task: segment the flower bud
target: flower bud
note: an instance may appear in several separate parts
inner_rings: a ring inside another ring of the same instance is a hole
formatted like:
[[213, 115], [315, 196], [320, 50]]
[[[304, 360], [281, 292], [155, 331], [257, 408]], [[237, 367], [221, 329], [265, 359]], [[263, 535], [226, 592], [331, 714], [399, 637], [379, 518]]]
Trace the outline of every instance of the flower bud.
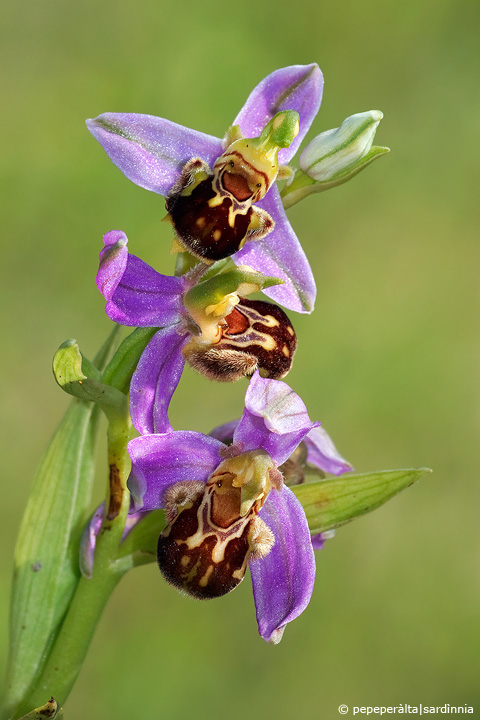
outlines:
[[308, 176], [319, 182], [327, 182], [333, 180], [346, 171], [353, 169], [369, 152], [372, 146], [376, 130], [384, 114], [376, 109], [362, 113], [357, 113], [344, 120], [340, 127], [326, 131], [317, 136], [305, 149], [300, 156], [300, 167]]

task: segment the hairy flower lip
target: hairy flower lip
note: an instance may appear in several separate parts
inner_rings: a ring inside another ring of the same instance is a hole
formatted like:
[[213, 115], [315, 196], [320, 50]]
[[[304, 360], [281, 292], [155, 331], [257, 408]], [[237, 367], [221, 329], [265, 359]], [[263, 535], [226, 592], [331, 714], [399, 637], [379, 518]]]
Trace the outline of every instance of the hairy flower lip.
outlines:
[[[185, 128], [175, 123], [149, 115], [113, 113], [105, 113], [95, 119], [87, 121], [88, 128], [120, 170], [133, 182], [142, 187], [166, 196], [180, 175], [181, 170], [189, 160], [198, 156], [211, 167], [224, 151], [221, 139]], [[284, 285], [267, 289], [266, 295], [287, 308], [302, 313], [312, 313], [316, 293], [315, 282], [304, 252], [286, 216], [278, 189], [274, 184], [263, 199], [257, 203], [259, 209], [265, 210], [275, 222], [275, 227], [265, 238], [250, 241], [232, 257], [237, 264], [248, 264], [258, 270], [285, 280]], [[251, 93], [232, 125], [239, 125], [244, 137], [257, 137], [267, 123], [279, 110], [295, 109], [300, 115], [300, 131], [289, 147], [278, 151], [279, 164], [286, 164], [295, 154], [320, 106], [323, 89], [323, 75], [316, 64], [304, 65], [297, 65], [279, 69], [263, 79]]]

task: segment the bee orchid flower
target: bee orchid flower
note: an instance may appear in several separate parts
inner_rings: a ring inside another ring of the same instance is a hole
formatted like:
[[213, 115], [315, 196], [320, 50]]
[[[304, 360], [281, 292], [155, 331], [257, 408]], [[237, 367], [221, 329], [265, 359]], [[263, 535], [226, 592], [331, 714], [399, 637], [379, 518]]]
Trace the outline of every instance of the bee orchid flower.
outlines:
[[283, 480], [279, 467], [287, 460], [302, 441], [319, 423], [311, 421], [303, 401], [284, 382], [261, 378], [257, 370], [251, 380], [246, 394], [244, 412], [234, 431], [232, 444], [228, 446], [216, 438], [191, 431], [179, 431], [141, 436], [130, 441], [128, 449], [132, 462], [132, 469], [128, 484], [134, 502], [132, 512], [165, 508], [168, 525], [159, 537], [157, 562], [164, 577], [180, 591], [200, 599], [214, 598], [231, 591], [242, 581], [248, 565], [251, 572], [259, 632], [264, 639], [275, 644], [280, 641], [286, 624], [300, 615], [308, 604], [312, 593], [315, 573], [315, 559], [308, 524], [301, 504]]

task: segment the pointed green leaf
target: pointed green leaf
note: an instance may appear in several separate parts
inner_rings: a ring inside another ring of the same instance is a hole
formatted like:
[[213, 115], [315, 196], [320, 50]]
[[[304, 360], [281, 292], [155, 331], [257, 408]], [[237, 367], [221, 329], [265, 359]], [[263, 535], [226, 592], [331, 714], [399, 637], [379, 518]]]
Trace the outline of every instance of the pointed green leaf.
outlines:
[[75, 400], [69, 408], [54, 436], [39, 467], [21, 526], [15, 552], [15, 563], [12, 596], [10, 630], [10, 654], [5, 701], [6, 717], [11, 715], [39, 674], [47, 658], [49, 648], [54, 639], [79, 579], [78, 548], [82, 528], [87, 518], [94, 472], [94, 450], [98, 411], [90, 404]]
[[298, 485], [291, 488], [303, 506], [311, 532], [318, 533], [340, 526], [359, 516], [372, 511], [431, 471], [427, 468], [383, 471], [361, 474], [346, 474], [336, 478]]

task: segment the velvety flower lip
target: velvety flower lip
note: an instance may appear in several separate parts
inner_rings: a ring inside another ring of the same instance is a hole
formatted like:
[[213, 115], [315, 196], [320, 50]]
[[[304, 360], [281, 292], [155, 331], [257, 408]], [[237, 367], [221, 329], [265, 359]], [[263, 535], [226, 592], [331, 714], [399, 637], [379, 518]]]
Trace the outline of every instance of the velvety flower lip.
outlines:
[[[211, 166], [224, 150], [221, 139], [189, 129], [167, 120], [149, 115], [126, 113], [105, 113], [87, 122], [88, 128], [114, 163], [131, 181], [144, 188], [162, 195], [167, 195], [179, 177], [183, 167], [192, 158], [199, 157]], [[287, 218], [275, 184], [257, 205], [269, 213], [275, 221], [275, 229], [262, 239], [248, 242], [233, 258], [237, 264], [247, 264], [254, 269], [284, 279], [286, 284], [266, 289], [266, 294], [286, 307], [299, 312], [312, 312], [316, 291], [314, 279], [306, 257]], [[323, 89], [323, 75], [316, 64], [302, 66], [297, 65], [277, 70], [262, 80], [251, 93], [235, 120], [246, 137], [258, 136], [266, 123], [279, 111], [289, 109], [298, 111], [300, 118], [300, 131], [290, 147], [279, 151], [279, 162], [288, 163], [305, 136], [320, 106]]]
[[[279, 642], [286, 624], [298, 616], [307, 606], [312, 592], [315, 573], [315, 562], [308, 526], [303, 508], [291, 490], [283, 485], [280, 490], [272, 489], [258, 515], [274, 534], [275, 542], [270, 552], [264, 557], [251, 561], [252, 581], [260, 635], [269, 642]], [[172, 431], [167, 433], [143, 435], [130, 441], [128, 449], [132, 462], [132, 469], [128, 484], [134, 501], [133, 512], [145, 511], [164, 507], [164, 496], [170, 486], [186, 480], [206, 482], [225, 457], [226, 447], [220, 440], [194, 432]], [[318, 423], [311, 421], [300, 398], [283, 382], [261, 378], [257, 370], [252, 379], [245, 400], [244, 414], [234, 431], [232, 451], [241, 454], [257, 450], [265, 450], [277, 466]], [[269, 440], [268, 435], [275, 435], [275, 443]], [[267, 429], [267, 424], [276, 428], [273, 432]], [[262, 397], [260, 401], [256, 400], [257, 393]]]

